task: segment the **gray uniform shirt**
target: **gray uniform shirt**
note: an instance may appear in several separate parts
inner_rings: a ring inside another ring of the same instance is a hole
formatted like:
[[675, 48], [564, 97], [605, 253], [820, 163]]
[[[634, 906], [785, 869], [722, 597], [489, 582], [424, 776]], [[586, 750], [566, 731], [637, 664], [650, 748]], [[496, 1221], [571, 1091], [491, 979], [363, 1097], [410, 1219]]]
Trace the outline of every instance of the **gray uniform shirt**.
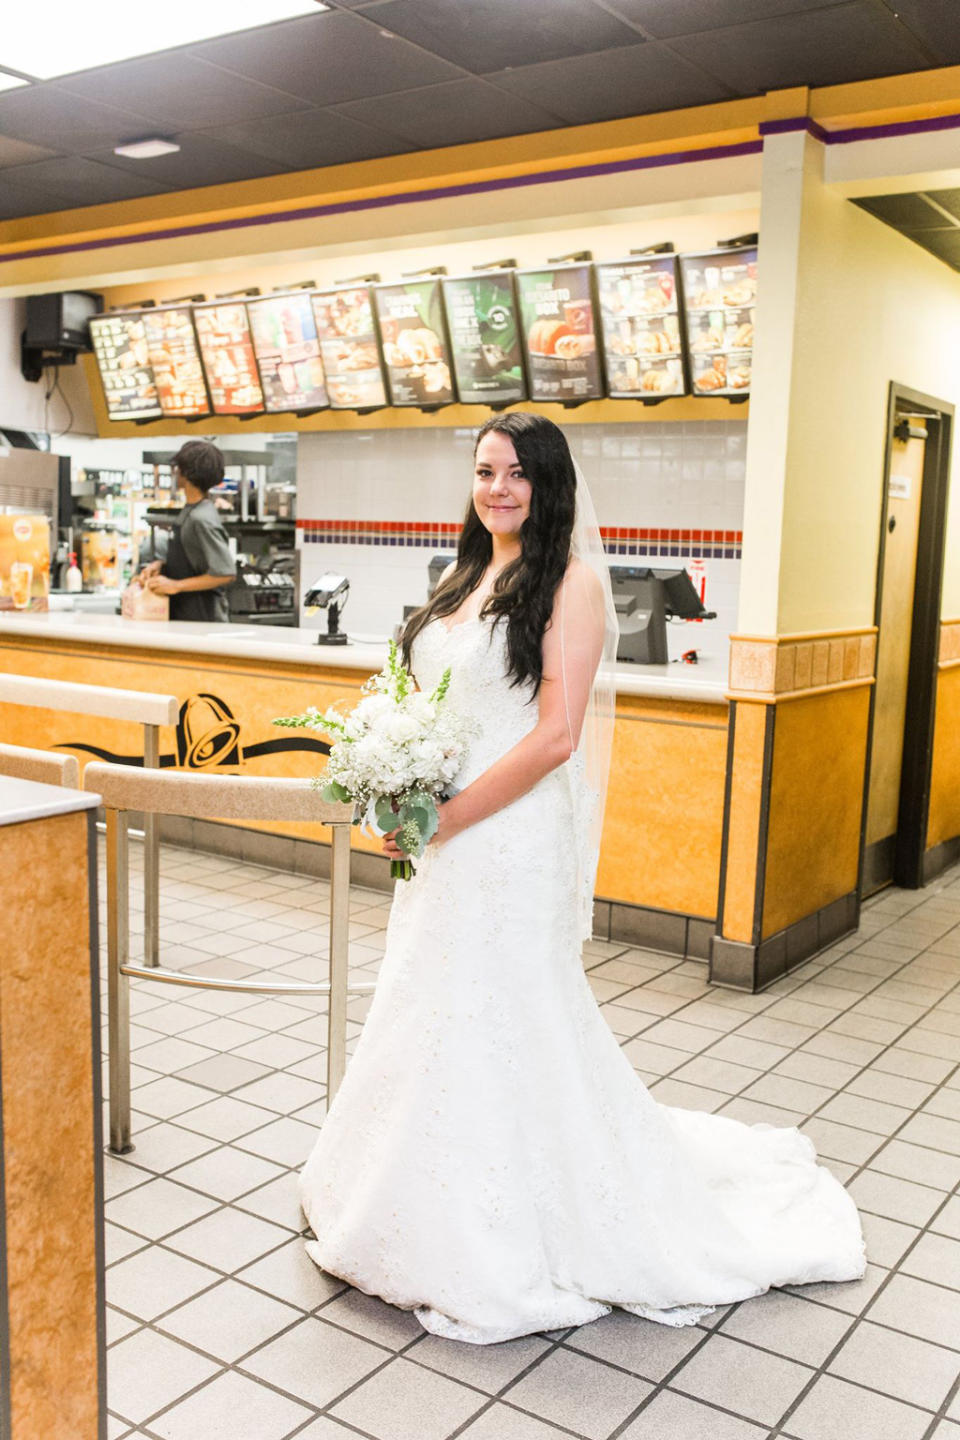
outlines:
[[[227, 535], [214, 502], [208, 496], [194, 504], [183, 506], [179, 524], [179, 538], [185, 557], [195, 575], [235, 575], [236, 564], [230, 549]], [[227, 620], [228, 606], [224, 587], [216, 590], [195, 595], [189, 594], [172, 597], [171, 618], [184, 619], [207, 619]]]

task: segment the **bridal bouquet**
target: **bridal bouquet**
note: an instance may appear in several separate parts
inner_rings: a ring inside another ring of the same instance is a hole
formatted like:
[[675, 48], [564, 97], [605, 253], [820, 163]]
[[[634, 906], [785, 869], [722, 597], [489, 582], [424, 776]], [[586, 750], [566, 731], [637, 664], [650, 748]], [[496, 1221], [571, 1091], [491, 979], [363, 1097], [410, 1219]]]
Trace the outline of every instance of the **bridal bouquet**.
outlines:
[[326, 771], [314, 781], [327, 801], [354, 802], [361, 822], [381, 835], [399, 829], [397, 843], [405, 858], [391, 863], [391, 878], [409, 879], [415, 871], [410, 856], [419, 858], [438, 825], [437, 801], [460, 770], [471, 727], [445, 704], [451, 671], [445, 670], [437, 687], [429, 696], [416, 689], [413, 678], [400, 661], [397, 644], [391, 641], [387, 665], [364, 685], [365, 697], [346, 716], [335, 709], [322, 711], [310, 706], [303, 715], [275, 719], [274, 725], [309, 728], [329, 735], [333, 739]]

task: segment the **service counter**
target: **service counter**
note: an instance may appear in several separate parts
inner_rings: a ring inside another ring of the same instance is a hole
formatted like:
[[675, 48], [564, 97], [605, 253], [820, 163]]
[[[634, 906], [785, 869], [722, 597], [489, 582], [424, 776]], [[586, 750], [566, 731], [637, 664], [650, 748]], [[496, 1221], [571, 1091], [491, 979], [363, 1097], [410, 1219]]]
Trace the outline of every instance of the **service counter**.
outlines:
[[[354, 643], [344, 647], [320, 646], [315, 630], [174, 622], [134, 622], [110, 615], [52, 612], [0, 615], [0, 671], [176, 695], [181, 703], [178, 725], [161, 733], [161, 764], [197, 769], [241, 769], [261, 774], [312, 775], [322, 769], [325, 748], [318, 735], [273, 727], [272, 718], [300, 712], [310, 704], [355, 703], [364, 680], [384, 664], [386, 643]], [[706, 958], [718, 893], [727, 737], [727, 638], [704, 623], [692, 638], [703, 657], [698, 665], [616, 666], [617, 710], [613, 761], [598, 879], [597, 932]], [[142, 737], [136, 725], [0, 704], [0, 740], [74, 752], [82, 763], [91, 758], [140, 763]], [[247, 861], [322, 871], [321, 830], [301, 825], [225, 826], [188, 821], [167, 830], [169, 838], [223, 850]], [[362, 882], [387, 885], [386, 865], [373, 839], [354, 831], [355, 875]]]

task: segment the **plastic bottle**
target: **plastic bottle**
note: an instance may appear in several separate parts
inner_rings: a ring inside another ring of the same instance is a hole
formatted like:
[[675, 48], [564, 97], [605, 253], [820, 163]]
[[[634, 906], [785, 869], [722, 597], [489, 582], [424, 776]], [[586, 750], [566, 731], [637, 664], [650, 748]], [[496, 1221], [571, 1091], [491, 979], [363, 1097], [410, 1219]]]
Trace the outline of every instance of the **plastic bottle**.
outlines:
[[70, 552], [69, 565], [65, 579], [65, 588], [67, 592], [76, 593], [82, 591], [83, 585], [81, 570], [78, 566], [76, 552]]

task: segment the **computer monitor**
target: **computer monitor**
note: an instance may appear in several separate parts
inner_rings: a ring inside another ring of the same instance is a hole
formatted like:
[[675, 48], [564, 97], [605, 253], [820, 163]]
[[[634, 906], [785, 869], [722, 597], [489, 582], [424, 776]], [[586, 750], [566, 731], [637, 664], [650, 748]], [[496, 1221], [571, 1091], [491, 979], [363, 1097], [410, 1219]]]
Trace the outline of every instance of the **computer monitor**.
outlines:
[[432, 596], [445, 569], [456, 559], [456, 552], [449, 552], [434, 555], [430, 560], [428, 566], [428, 601]]
[[669, 661], [666, 637], [666, 615], [672, 615], [685, 619], [708, 618], [710, 613], [705, 610], [687, 571], [683, 569], [656, 569], [644, 566], [610, 566], [610, 572], [620, 633], [617, 654], [618, 661], [663, 665]]

